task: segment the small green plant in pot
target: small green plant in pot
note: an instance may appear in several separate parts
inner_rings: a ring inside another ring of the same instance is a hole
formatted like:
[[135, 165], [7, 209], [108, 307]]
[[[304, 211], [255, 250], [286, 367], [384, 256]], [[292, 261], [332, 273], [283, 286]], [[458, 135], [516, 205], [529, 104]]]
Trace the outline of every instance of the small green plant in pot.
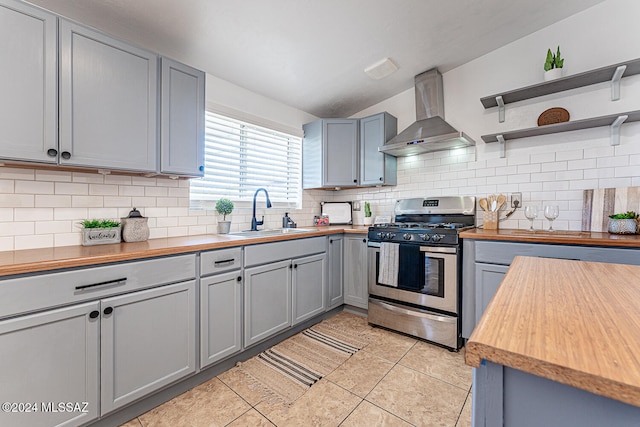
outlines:
[[364, 225], [371, 225], [373, 221], [372, 216], [371, 207], [369, 202], [364, 202]]
[[102, 244], [121, 243], [121, 225], [118, 221], [102, 219], [88, 219], [80, 222], [80, 226], [82, 227], [83, 245], [88, 246]]
[[230, 230], [231, 221], [226, 221], [226, 216], [231, 214], [234, 208], [234, 204], [230, 199], [226, 198], [221, 198], [216, 202], [215, 209], [218, 213], [223, 216], [222, 221], [218, 221], [217, 228], [218, 234], [228, 234]]
[[639, 217], [637, 213], [633, 211], [628, 211], [628, 212], [610, 215], [609, 216], [608, 228], [608, 232], [614, 234], [638, 234], [638, 225]]
[[556, 79], [562, 77], [564, 61], [564, 58], [561, 58], [561, 53], [558, 45], [555, 55], [549, 48], [548, 50], [544, 66], [545, 73], [544, 76], [545, 81]]

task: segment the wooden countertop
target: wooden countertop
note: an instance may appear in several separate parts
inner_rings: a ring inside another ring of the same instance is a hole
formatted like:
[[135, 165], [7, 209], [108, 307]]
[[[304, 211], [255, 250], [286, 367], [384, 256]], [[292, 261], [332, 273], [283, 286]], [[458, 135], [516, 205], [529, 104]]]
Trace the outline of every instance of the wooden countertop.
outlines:
[[531, 232], [527, 230], [503, 229], [495, 230], [474, 229], [460, 232], [460, 238], [465, 238], [479, 240], [487, 240], [542, 243], [564, 244], [571, 245], [606, 246], [640, 248], [640, 235], [618, 235], [600, 232], [557, 231], [553, 232], [538, 230]]
[[572, 386], [636, 406], [640, 406], [640, 266], [528, 257], [516, 257], [500, 286], [467, 343], [466, 352], [466, 363], [477, 368], [483, 359]]
[[107, 263], [178, 254], [263, 243], [343, 233], [351, 233], [366, 234], [369, 227], [359, 226], [345, 226], [301, 227], [313, 231], [286, 235], [255, 237], [242, 237], [230, 235], [221, 235], [215, 234], [153, 239], [142, 242], [113, 244], [90, 246], [71, 246], [37, 249], [0, 252], [0, 276], [38, 272], [50, 270]]

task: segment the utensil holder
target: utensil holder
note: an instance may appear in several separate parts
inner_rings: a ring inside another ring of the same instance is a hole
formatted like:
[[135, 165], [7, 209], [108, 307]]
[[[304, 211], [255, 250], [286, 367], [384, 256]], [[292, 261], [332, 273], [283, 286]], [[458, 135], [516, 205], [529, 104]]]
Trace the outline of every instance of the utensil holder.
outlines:
[[499, 212], [497, 211], [485, 211], [484, 214], [484, 223], [483, 228], [486, 230], [497, 230], [498, 228], [498, 220]]

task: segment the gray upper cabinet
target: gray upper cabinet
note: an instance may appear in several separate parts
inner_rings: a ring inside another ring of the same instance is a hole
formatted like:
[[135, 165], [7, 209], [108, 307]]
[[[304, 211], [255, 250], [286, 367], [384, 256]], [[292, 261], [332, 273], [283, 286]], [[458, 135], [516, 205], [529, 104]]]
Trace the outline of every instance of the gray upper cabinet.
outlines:
[[205, 73], [188, 66], [166, 58], [161, 58], [161, 172], [185, 176], [204, 176], [205, 82]]
[[153, 172], [157, 171], [157, 82], [158, 60], [155, 54], [132, 46], [80, 25], [59, 19], [60, 72], [59, 93], [59, 164], [92, 167], [111, 169]]
[[397, 159], [393, 156], [379, 152], [377, 148], [383, 145], [397, 134], [397, 119], [393, 116], [385, 112], [360, 119], [360, 155], [359, 182], [360, 186], [387, 185], [396, 185], [397, 181]]
[[321, 119], [303, 126], [304, 131], [303, 148], [303, 189], [320, 188], [355, 187], [358, 183], [358, 119]]
[[0, 52], [2, 59], [0, 70], [0, 158], [10, 160], [22, 160], [55, 164], [57, 160], [57, 58], [56, 41], [57, 27], [56, 16], [26, 4], [10, 0], [0, 0]]

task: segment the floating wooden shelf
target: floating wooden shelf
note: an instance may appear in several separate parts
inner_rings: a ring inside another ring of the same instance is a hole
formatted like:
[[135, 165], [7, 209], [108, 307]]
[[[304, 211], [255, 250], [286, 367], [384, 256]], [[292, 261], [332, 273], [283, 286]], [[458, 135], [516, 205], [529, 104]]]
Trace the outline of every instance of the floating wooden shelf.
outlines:
[[[498, 106], [500, 102], [504, 104], [512, 103], [524, 100], [595, 84], [608, 81], [612, 81], [612, 100], [619, 98], [619, 78], [640, 74], [640, 59], [634, 60], [612, 65], [564, 77], [550, 81], [544, 82], [513, 90], [481, 98], [481, 102], [486, 109]], [[625, 67], [621, 72], [616, 70], [620, 67]], [[617, 98], [614, 92], [618, 93]]]

